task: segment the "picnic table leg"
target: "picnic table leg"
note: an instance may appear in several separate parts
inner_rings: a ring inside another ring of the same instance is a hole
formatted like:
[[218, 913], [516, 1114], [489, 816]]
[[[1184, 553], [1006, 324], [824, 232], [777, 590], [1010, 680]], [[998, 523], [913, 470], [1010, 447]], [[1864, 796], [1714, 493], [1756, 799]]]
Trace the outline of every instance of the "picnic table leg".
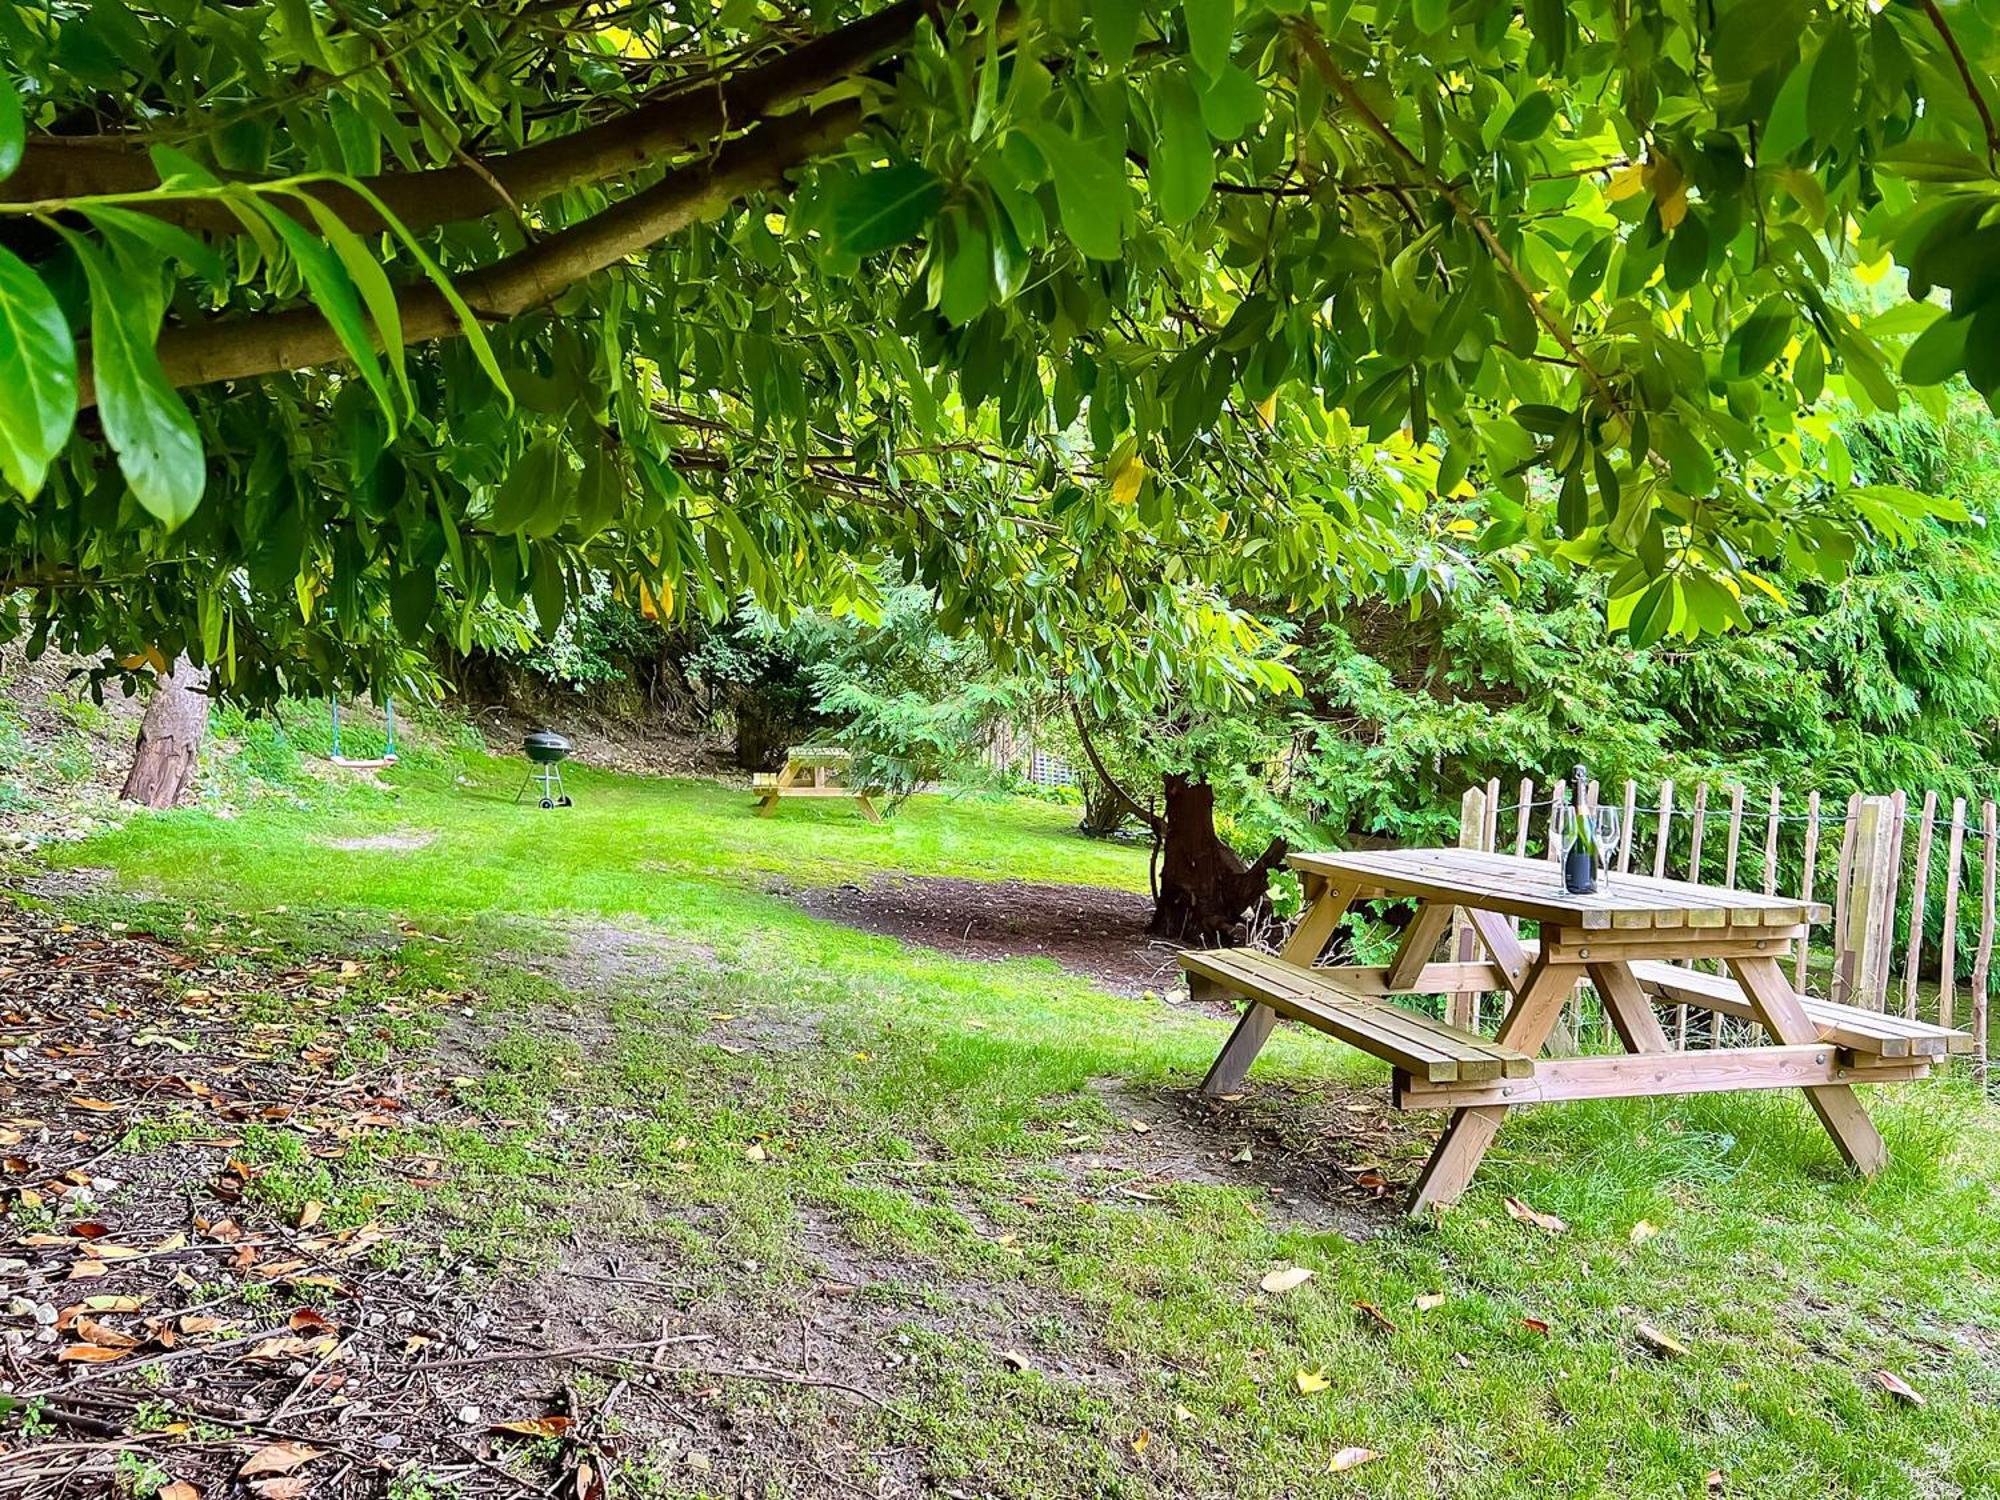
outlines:
[[[1506, 1105], [1480, 1105], [1457, 1108], [1412, 1191], [1407, 1207], [1413, 1218], [1453, 1203], [1466, 1189], [1511, 1107]], [[1496, 1034], [1495, 1042], [1532, 1056], [1538, 1053], [1582, 974], [1575, 964], [1552, 964], [1539, 957], [1516, 990], [1516, 996]]]
[[[1240, 1089], [1250, 1067], [1274, 1028], [1279, 1016], [1269, 1006], [1254, 1001], [1249, 1004], [1202, 1082], [1201, 1093], [1211, 1096], [1232, 1093]], [[1307, 888], [1310, 903], [1280, 955], [1285, 961], [1311, 968], [1356, 894], [1356, 887], [1310, 877]]]
[[1663, 1053], [1673, 1050], [1654, 1008], [1626, 962], [1588, 964], [1587, 971], [1603, 1002], [1607, 1016], [1630, 1053]]
[[857, 794], [857, 804], [869, 822], [879, 824], [882, 820], [880, 813], [874, 806], [868, 793], [864, 791]]
[[[1774, 958], [1760, 956], [1727, 961], [1763, 1027], [1781, 1043], [1809, 1045], [1820, 1040], [1818, 1031], [1804, 1011]], [[1807, 1099], [1850, 1167], [1865, 1176], [1872, 1176], [1887, 1163], [1886, 1145], [1850, 1085], [1832, 1084], [1805, 1088]]]

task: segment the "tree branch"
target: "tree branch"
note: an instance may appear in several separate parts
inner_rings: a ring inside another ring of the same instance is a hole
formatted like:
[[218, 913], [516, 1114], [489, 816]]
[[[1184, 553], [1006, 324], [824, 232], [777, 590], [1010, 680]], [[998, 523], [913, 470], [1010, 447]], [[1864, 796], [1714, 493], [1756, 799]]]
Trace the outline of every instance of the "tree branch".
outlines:
[[[532, 203], [562, 190], [639, 171], [760, 121], [881, 63], [907, 44], [922, 19], [933, 18], [941, 27], [960, 0], [897, 0], [878, 12], [719, 82], [715, 87], [675, 95], [627, 115], [481, 163], [381, 174], [362, 180], [411, 231], [486, 215], [504, 207], [494, 192], [496, 183], [516, 204]], [[0, 203], [23, 203], [104, 193], [145, 192], [161, 181], [147, 154], [113, 145], [66, 145], [48, 136], [29, 140], [20, 167], [0, 185]], [[190, 228], [231, 235], [243, 232], [235, 216], [221, 203], [191, 199], [150, 204], [149, 211]], [[320, 196], [357, 232], [377, 232], [386, 226], [362, 197], [330, 184]], [[1001, 13], [1002, 30], [1012, 30], [1012, 7]]]
[[1076, 699], [1072, 696], [1067, 700], [1083, 751], [1094, 772], [1128, 815], [1135, 818], [1156, 835], [1164, 834], [1165, 822], [1163, 818], [1138, 803], [1107, 770], [1096, 748]]
[[1297, 24], [1294, 29], [1302, 47], [1321, 76], [1392, 153], [1442, 197], [1458, 219], [1470, 228], [1525, 298], [1533, 314], [1585, 376], [1597, 396], [1611, 411], [1621, 411], [1624, 405], [1602, 372], [1585, 356], [1568, 326], [1552, 314], [1488, 221], [1454, 187], [1429, 167], [1392, 129], [1368, 103], [1335, 60], [1315, 27], [1309, 22]]
[[[849, 101], [811, 115], [797, 114], [760, 126], [723, 147], [712, 160], [677, 169], [651, 187], [518, 253], [454, 279], [461, 297], [480, 316], [501, 322], [547, 303], [578, 280], [624, 260], [752, 192], [779, 186], [786, 170], [845, 141], [864, 121], [860, 106]], [[304, 306], [280, 312], [221, 318], [164, 331], [156, 347], [168, 380], [176, 388], [318, 366], [347, 358], [341, 340], [318, 309]], [[431, 342], [463, 334], [455, 312], [438, 289], [426, 283], [400, 288], [397, 298], [406, 343]], [[96, 404], [87, 358], [80, 373], [82, 405]]]
[[1936, 0], [1919, 0], [1920, 4], [1949, 52], [1969, 97], [1984, 127], [1989, 165], [2000, 161], [2000, 128], [1957, 40]]

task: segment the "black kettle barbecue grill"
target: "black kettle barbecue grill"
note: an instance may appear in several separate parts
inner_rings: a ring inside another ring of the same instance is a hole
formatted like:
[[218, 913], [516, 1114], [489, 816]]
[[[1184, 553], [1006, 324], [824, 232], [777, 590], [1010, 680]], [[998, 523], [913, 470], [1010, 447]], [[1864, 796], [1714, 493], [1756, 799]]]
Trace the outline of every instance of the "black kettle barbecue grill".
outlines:
[[573, 751], [570, 742], [562, 736], [546, 729], [538, 728], [527, 734], [523, 741], [523, 751], [531, 763], [531, 767], [514, 800], [517, 804], [533, 785], [539, 783], [541, 794], [539, 805], [545, 809], [573, 806], [573, 800], [565, 793], [560, 763]]

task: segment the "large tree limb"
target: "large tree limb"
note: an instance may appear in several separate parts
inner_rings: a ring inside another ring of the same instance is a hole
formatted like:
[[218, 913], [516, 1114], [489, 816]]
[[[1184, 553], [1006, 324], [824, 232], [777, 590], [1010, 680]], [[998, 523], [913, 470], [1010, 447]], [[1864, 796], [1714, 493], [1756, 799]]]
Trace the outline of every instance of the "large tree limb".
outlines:
[[[956, 0], [896, 0], [876, 13], [720, 81], [712, 88], [691, 89], [617, 118], [489, 160], [415, 171], [387, 172], [360, 180], [412, 231], [487, 215], [506, 206], [495, 193], [496, 183], [515, 204], [533, 203], [563, 190], [640, 171], [782, 113], [824, 89], [865, 72], [905, 48], [924, 17], [943, 23], [956, 7]], [[29, 139], [19, 168], [0, 185], [0, 203], [34, 203], [106, 193], [145, 192], [159, 186], [160, 177], [144, 151], [103, 144], [71, 145], [46, 136]], [[150, 211], [190, 228], [234, 235], [242, 226], [222, 203], [186, 198], [149, 206]], [[358, 195], [330, 184], [318, 193], [356, 231], [371, 232], [385, 228], [376, 212]]]
[[1072, 696], [1069, 705], [1081, 746], [1094, 771], [1126, 813], [1157, 835], [1165, 831], [1165, 818], [1140, 804], [1127, 792], [1106, 767], [1089, 732], [1079, 704]]
[[[502, 321], [548, 303], [574, 282], [638, 253], [750, 193], [779, 186], [786, 170], [841, 143], [861, 125], [865, 114], [850, 101], [810, 115], [798, 114], [762, 125], [724, 146], [712, 160], [674, 170], [657, 184], [514, 255], [454, 278], [455, 288], [481, 318]], [[164, 331], [156, 347], [169, 383], [181, 387], [315, 367], [347, 358], [341, 340], [317, 308], [301, 307], [280, 312], [221, 318]], [[451, 305], [433, 285], [421, 284], [400, 288], [397, 298], [406, 343], [429, 342], [460, 336], [463, 330]], [[96, 396], [86, 367], [81, 384], [83, 405], [93, 405]]]

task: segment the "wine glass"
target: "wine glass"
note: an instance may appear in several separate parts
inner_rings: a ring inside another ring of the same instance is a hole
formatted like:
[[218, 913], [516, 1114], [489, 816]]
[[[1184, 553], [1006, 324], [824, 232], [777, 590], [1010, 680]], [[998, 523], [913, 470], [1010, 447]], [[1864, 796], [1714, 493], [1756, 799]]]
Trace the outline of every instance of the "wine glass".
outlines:
[[1599, 806], [1591, 811], [1589, 819], [1594, 840], [1600, 885], [1608, 887], [1612, 866], [1625, 834], [1621, 810], [1615, 807]]

